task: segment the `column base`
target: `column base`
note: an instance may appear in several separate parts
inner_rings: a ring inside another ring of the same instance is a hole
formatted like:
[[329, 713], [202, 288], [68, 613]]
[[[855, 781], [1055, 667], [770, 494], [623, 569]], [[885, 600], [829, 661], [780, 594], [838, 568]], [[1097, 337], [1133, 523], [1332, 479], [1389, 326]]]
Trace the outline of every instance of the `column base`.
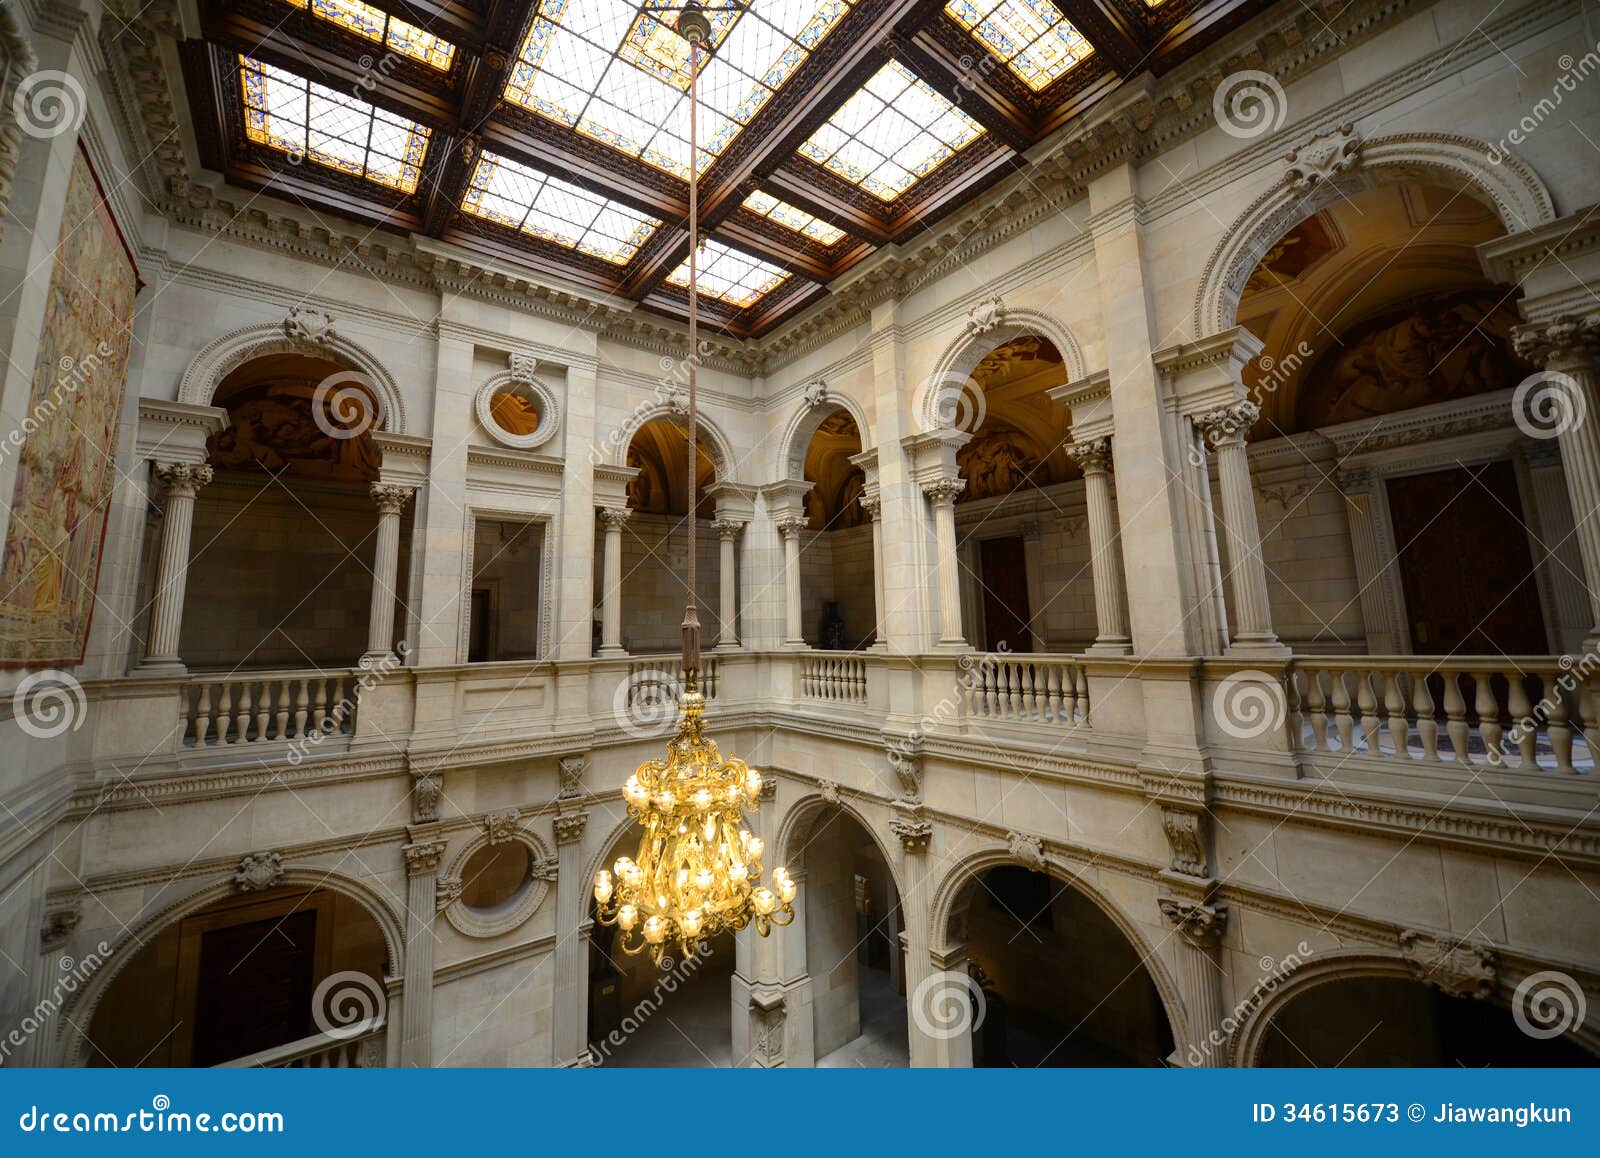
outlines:
[[887, 640], [881, 638], [876, 640], [866, 649], [875, 652], [886, 653], [890, 649]]
[[1131, 641], [1125, 638], [1109, 637], [1111, 638], [1099, 638], [1089, 647], [1085, 651], [1085, 655], [1110, 656], [1127, 656], [1132, 654]]
[[1269, 658], [1287, 658], [1292, 654], [1290, 649], [1273, 635], [1266, 635], [1237, 637], [1230, 642], [1225, 653], [1230, 656], [1239, 656]]
[[596, 1068], [597, 1062], [590, 1050], [586, 1049], [574, 1059], [557, 1063], [555, 1068]]
[[185, 664], [178, 656], [168, 657], [148, 657], [128, 673], [133, 677], [144, 677], [167, 678], [186, 676], [189, 672]]
[[596, 653], [596, 657], [605, 659], [626, 658], [629, 654], [627, 650], [618, 645], [612, 646], [602, 646]]
[[972, 645], [965, 640], [960, 638], [954, 639], [940, 639], [934, 646], [934, 650], [942, 652], [963, 652], [973, 650]]
[[812, 649], [810, 644], [803, 639], [785, 639], [780, 647], [786, 650], [800, 651]]
[[374, 649], [364, 653], [359, 662], [361, 667], [370, 668], [393, 663], [395, 658], [394, 652], [389, 649]]
[[719, 641], [711, 650], [718, 653], [736, 652], [744, 650], [742, 642], [737, 639], [725, 642]]

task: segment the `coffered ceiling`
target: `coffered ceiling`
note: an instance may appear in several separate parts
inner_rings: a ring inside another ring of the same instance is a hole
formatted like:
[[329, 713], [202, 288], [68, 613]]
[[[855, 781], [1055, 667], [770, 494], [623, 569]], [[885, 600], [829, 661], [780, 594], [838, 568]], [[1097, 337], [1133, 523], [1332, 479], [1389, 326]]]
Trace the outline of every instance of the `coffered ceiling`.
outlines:
[[[182, 42], [184, 77], [203, 162], [236, 183], [398, 234], [427, 235], [682, 318], [687, 308], [687, 178], [690, 164], [687, 47], [674, 32], [676, 0], [379, 0], [200, 0], [202, 36]], [[731, 337], [757, 336], [828, 292], [828, 284], [881, 246], [902, 243], [1023, 164], [1022, 154], [1136, 73], [1166, 71], [1264, 5], [1259, 0], [839, 0], [707, 0], [715, 47], [703, 69], [698, 131], [702, 221], [709, 236], [699, 264], [703, 317]]]

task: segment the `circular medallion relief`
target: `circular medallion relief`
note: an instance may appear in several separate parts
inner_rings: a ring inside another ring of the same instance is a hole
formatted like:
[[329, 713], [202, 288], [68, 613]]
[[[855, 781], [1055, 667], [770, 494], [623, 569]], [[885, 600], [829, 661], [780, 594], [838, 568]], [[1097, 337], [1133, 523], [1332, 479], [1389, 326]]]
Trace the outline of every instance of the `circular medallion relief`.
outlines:
[[488, 434], [501, 445], [517, 449], [534, 449], [549, 441], [559, 427], [561, 415], [559, 402], [553, 392], [539, 379], [530, 375], [514, 375], [508, 372], [491, 377], [478, 391], [475, 406], [478, 420]]

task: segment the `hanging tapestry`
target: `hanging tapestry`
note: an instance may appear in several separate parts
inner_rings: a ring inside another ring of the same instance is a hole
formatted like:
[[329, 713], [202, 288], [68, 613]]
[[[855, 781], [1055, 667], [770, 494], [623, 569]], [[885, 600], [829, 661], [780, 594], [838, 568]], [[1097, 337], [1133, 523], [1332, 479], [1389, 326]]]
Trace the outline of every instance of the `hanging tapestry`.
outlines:
[[94, 606], [106, 522], [115, 479], [114, 460], [138, 278], [86, 156], [80, 147], [71, 172], [20, 445], [14, 436], [0, 440], [0, 454], [16, 454], [17, 470], [0, 573], [0, 667], [74, 665], [83, 661]]

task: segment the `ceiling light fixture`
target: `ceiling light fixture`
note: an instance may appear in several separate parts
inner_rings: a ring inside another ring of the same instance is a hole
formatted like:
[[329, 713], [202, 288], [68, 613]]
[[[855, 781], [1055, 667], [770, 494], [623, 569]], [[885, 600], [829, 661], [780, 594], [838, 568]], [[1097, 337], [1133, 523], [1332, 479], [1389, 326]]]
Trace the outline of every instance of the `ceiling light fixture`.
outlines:
[[598, 872], [593, 886], [599, 921], [621, 929], [620, 945], [628, 954], [648, 950], [657, 962], [674, 943], [686, 957], [701, 939], [753, 924], [762, 937], [793, 920], [797, 885], [785, 868], [774, 868], [770, 887], [761, 882], [763, 842], [745, 826], [745, 811], [758, 809], [762, 778], [736, 755], [723, 756], [704, 729], [704, 695], [699, 691], [700, 627], [695, 597], [697, 530], [696, 508], [698, 321], [698, 86], [702, 51], [710, 50], [711, 24], [698, 0], [677, 7], [642, 6], [641, 12], [675, 12], [675, 30], [689, 45], [690, 97], [688, 314], [688, 593], [682, 630], [683, 689], [677, 735], [668, 745], [667, 757], [643, 762], [622, 788], [629, 814], [644, 828], [636, 857], [620, 857], [611, 870]]

